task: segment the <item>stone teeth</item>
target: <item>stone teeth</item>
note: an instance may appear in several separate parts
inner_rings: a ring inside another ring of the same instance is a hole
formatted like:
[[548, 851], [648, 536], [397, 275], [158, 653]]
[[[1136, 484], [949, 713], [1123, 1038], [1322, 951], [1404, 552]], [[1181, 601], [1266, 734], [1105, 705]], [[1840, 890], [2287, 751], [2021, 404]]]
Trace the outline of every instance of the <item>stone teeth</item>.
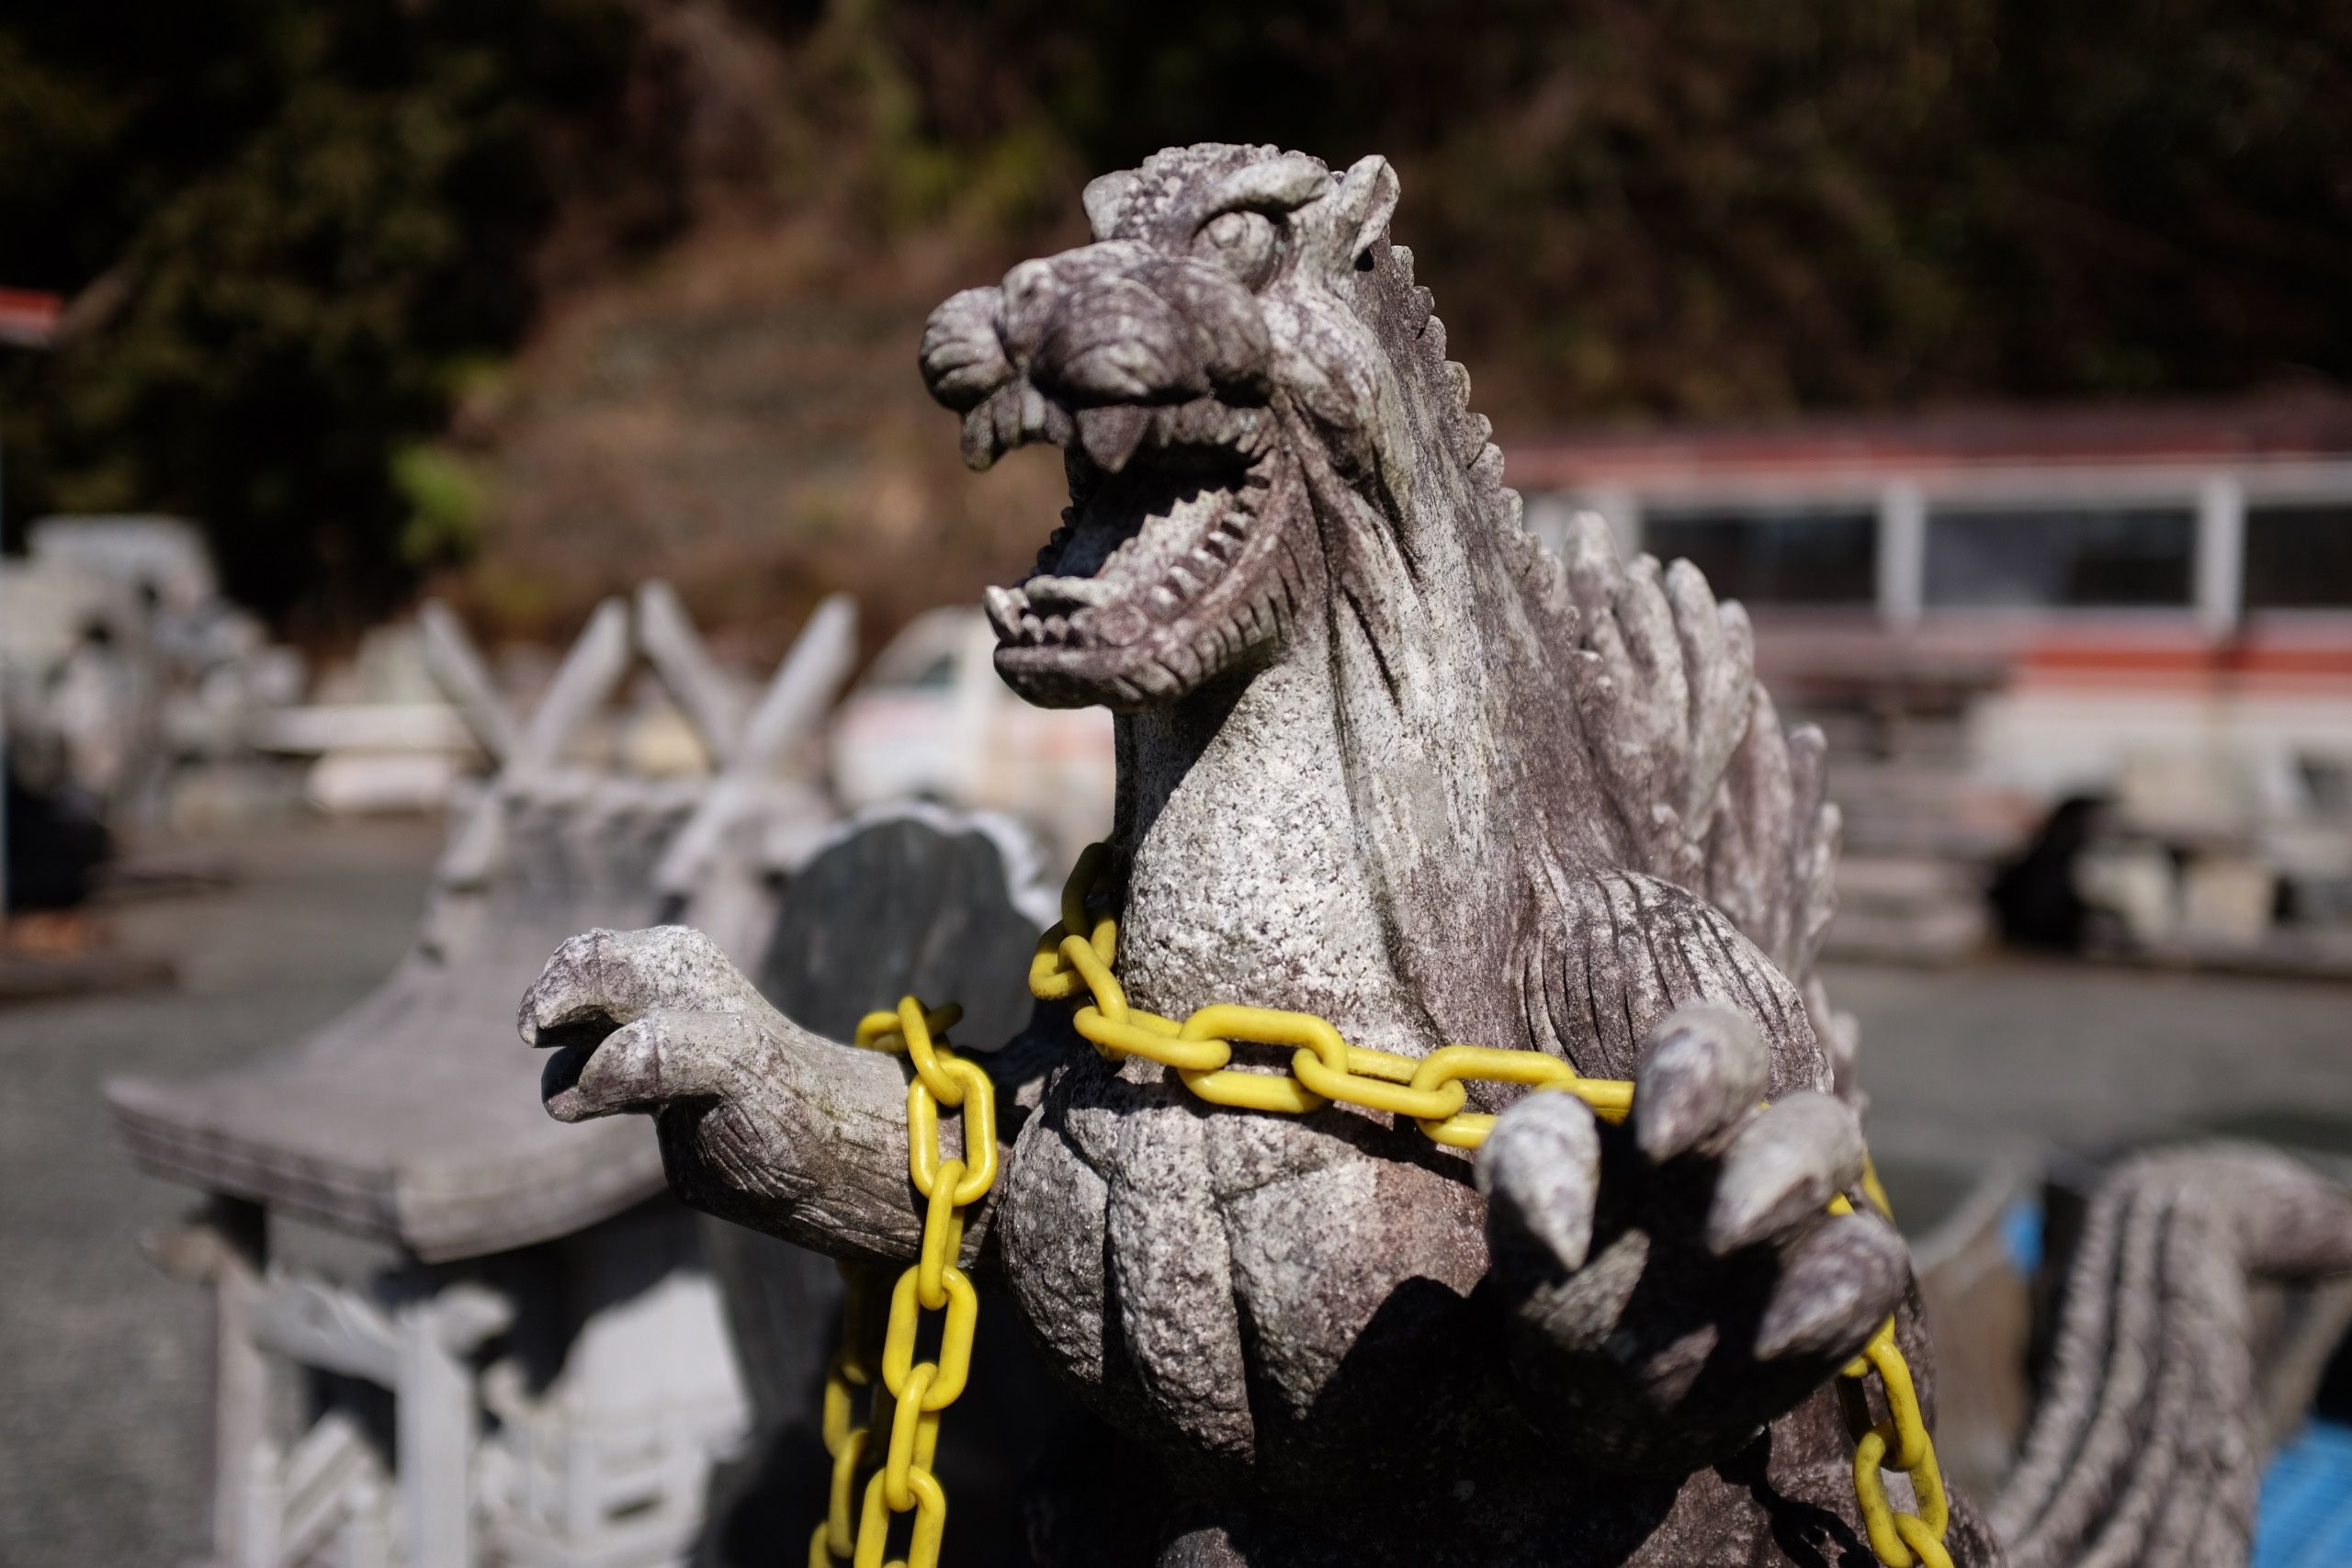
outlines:
[[984, 471], [992, 465], [1000, 451], [996, 442], [991, 403], [984, 403], [966, 415], [961, 442], [961, 454], [967, 467], [976, 472]]
[[1013, 638], [1019, 636], [1022, 614], [1025, 601], [1017, 592], [1000, 586], [991, 585], [984, 592], [983, 605], [988, 617], [1000, 637]]
[[1021, 632], [1025, 639], [1032, 641], [1039, 640], [1043, 634], [1043, 623], [1040, 617], [1034, 614], [1024, 614], [1020, 621]]
[[1183, 412], [1183, 434], [1195, 443], [1234, 445], [1239, 438], [1243, 424], [1236, 412], [1212, 400], [1188, 406]]
[[1045, 441], [1065, 448], [1069, 445], [1075, 433], [1075, 425], [1069, 412], [1057, 403], [1045, 402], [1040, 419], [1040, 435]]
[[966, 415], [962, 441], [963, 457], [969, 467], [984, 470], [1006, 452], [1041, 441], [1068, 446], [1076, 430], [1069, 412], [1023, 380], [1001, 388]]
[[1144, 550], [1140, 533], [1122, 541], [1104, 563], [1097, 578], [1108, 576], [1114, 566], [1132, 567], [1137, 562]]
[[1173, 612], [1181, 607], [1181, 601], [1177, 593], [1167, 584], [1154, 584], [1149, 591], [1149, 596], [1155, 607], [1167, 612]]
[[1046, 617], [1044, 624], [1044, 637], [1046, 641], [1057, 644], [1064, 643], [1068, 640], [1070, 628], [1070, 621], [1066, 615], [1053, 615]]
[[1099, 606], [1108, 603], [1118, 594], [1114, 587], [1098, 578], [1041, 576], [1031, 580], [1024, 586], [1029, 604], [1047, 609], [1069, 606]]
[[1149, 411], [1134, 405], [1113, 405], [1085, 410], [1077, 415], [1078, 434], [1087, 456], [1107, 474], [1121, 471], [1140, 444], [1150, 423]]
[[1148, 619], [1137, 607], [1129, 603], [1122, 602], [1106, 607], [1099, 612], [1087, 612], [1080, 616], [1079, 624], [1092, 636], [1112, 646], [1121, 646], [1141, 635], [1148, 626]]

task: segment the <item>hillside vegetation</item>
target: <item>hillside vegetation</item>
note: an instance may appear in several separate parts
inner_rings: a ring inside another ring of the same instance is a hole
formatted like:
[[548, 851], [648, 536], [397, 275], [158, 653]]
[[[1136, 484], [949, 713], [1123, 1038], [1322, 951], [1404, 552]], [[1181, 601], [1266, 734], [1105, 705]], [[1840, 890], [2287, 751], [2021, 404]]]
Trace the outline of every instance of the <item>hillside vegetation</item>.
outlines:
[[1051, 522], [1056, 478], [1046, 457], [973, 482], [910, 370], [922, 316], [940, 295], [1079, 235], [1075, 195], [1085, 177], [1167, 142], [1209, 138], [1280, 141], [1340, 162], [1376, 149], [1398, 164], [1407, 193], [1397, 219], [1488, 410], [1507, 432], [1572, 418], [1710, 416], [1946, 400], [2208, 392], [2352, 374], [2352, 11], [2281, 0], [1837, 0], [1263, 5], [947, 0], [245, 0], [203, 8], [133, 0], [120, 6], [28, 7], [0, 21], [0, 283], [71, 294], [69, 341], [47, 356], [0, 350], [0, 429], [10, 520], [52, 507], [178, 509], [207, 520], [234, 590], [297, 629], [333, 635], [437, 579], [514, 630], [560, 631], [595, 594], [657, 570], [765, 651], [819, 591], [856, 587], [879, 624], [1015, 567]]

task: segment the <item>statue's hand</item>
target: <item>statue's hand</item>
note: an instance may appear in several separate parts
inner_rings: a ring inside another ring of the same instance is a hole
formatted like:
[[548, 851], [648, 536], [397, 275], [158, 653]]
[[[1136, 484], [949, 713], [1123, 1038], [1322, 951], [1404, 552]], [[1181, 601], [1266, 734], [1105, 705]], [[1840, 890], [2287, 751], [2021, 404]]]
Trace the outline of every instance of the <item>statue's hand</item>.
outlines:
[[551, 1116], [567, 1122], [629, 1111], [654, 1112], [674, 1100], [741, 1100], [773, 1075], [760, 1069], [781, 1052], [783, 1033], [793, 1031], [708, 937], [691, 928], [670, 926], [632, 931], [592, 931], [563, 942], [521, 1002], [517, 1027], [527, 1043], [551, 1051], [542, 1078], [543, 1101]]
[[1646, 1041], [1628, 1125], [1605, 1129], [1581, 1101], [1559, 1092], [1532, 1093], [1504, 1112], [1479, 1154], [1478, 1179], [1488, 1195], [1493, 1273], [1510, 1314], [1514, 1384], [1533, 1418], [1590, 1462], [1621, 1470], [1686, 1472], [1731, 1456], [1768, 1423], [1804, 1402], [1858, 1351], [1905, 1295], [1909, 1256], [1893, 1227], [1872, 1214], [1829, 1215], [1826, 1204], [1861, 1179], [1864, 1145], [1854, 1113], [1829, 1095], [1804, 1089], [1763, 1108], [1767, 1048], [1745, 1017], [1717, 1007], [1692, 1007], [1662, 1021]]
[[526, 1042], [550, 1052], [541, 1092], [548, 1113], [566, 1122], [630, 1111], [653, 1115], [672, 1186], [685, 1201], [708, 1212], [838, 1256], [895, 1258], [911, 1251], [922, 1212], [908, 1184], [903, 1075], [893, 1057], [827, 1041], [802, 1029], [772, 1007], [707, 937], [685, 927], [663, 927], [634, 931], [594, 931], [565, 941], [522, 1000], [518, 1026]]

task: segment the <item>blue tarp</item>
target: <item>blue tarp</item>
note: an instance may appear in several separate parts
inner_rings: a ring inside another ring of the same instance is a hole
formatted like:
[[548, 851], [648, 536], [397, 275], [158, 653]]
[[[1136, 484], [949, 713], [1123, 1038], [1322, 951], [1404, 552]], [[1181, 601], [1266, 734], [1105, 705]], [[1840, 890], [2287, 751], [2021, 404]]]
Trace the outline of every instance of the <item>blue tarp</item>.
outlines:
[[2352, 1427], [2327, 1422], [2313, 1422], [2278, 1451], [2267, 1472], [2261, 1494], [2252, 1568], [2344, 1568], [2352, 1562]]

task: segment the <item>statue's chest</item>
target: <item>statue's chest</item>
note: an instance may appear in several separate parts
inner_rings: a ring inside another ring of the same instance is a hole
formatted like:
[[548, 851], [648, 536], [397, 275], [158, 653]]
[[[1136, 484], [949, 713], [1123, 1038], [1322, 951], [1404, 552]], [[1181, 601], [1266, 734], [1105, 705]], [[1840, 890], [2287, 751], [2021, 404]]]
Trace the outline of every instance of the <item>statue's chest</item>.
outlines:
[[[1318, 1417], [1351, 1366], [1394, 1364], [1363, 1353], [1367, 1334], [1385, 1340], [1407, 1317], [1424, 1334], [1460, 1310], [1485, 1268], [1481, 1204], [1464, 1168], [1388, 1158], [1385, 1131], [1339, 1111], [1302, 1119], [1205, 1107], [1146, 1063], [1117, 1069], [1089, 1055], [1062, 1071], [1018, 1148], [1010, 1175], [1002, 1230], [1007, 1272], [1039, 1337], [1114, 1418], [1217, 1457], [1246, 1462], [1297, 1461], [1365, 1440]], [[1405, 1379], [1388, 1394], [1410, 1398]], [[1442, 1331], [1429, 1344], [1460, 1343]]]
[[1173, 801], [1136, 851], [1121, 912], [1119, 978], [1132, 1004], [1179, 1020], [1203, 1006], [1222, 1002], [1310, 1012], [1328, 1019], [1352, 1042], [1419, 1055], [1431, 1045], [1418, 1022], [1422, 1011], [1399, 978], [1387, 931], [1354, 852], [1343, 809], [1330, 795], [1334, 782], [1317, 780], [1254, 796], [1245, 820], [1235, 820], [1235, 802]]

